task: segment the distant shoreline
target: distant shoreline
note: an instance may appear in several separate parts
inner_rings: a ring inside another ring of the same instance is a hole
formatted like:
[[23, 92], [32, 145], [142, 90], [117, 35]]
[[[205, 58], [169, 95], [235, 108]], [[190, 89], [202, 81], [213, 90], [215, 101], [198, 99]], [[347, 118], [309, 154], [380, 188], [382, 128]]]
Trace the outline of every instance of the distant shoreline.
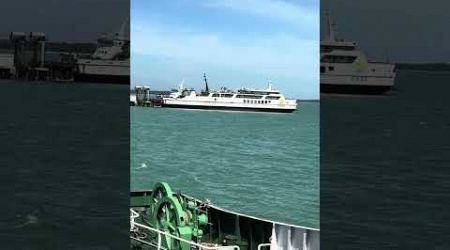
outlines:
[[396, 69], [403, 70], [411, 70], [430, 71], [450, 71], [450, 63], [397, 63], [396, 65]]

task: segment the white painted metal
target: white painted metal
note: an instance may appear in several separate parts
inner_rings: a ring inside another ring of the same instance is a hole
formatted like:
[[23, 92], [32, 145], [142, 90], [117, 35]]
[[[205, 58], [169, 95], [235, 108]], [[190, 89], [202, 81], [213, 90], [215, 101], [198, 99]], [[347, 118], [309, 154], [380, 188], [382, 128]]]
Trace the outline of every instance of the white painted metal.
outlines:
[[[393, 86], [396, 74], [394, 70], [395, 64], [384, 62], [375, 62], [367, 60], [365, 53], [359, 49], [356, 42], [335, 39], [334, 28], [328, 13], [327, 15], [328, 32], [325, 39], [321, 43], [321, 69], [320, 80], [321, 84], [334, 85], [341, 85], [372, 86], [389, 87]], [[325, 57], [355, 57], [354, 61], [345, 62], [343, 61], [339, 62], [327, 61]]]
[[270, 249], [271, 243], [263, 243], [258, 245], [258, 250], [262, 250], [263, 247], [269, 247], [270, 250], [271, 248]]
[[[233, 91], [227, 91], [223, 90], [217, 91], [212, 91], [207, 95], [198, 95], [195, 91], [191, 90], [190, 91], [184, 89], [182, 83], [177, 92], [171, 93], [169, 97], [162, 98], [165, 105], [175, 105], [179, 107], [188, 106], [192, 106], [208, 108], [214, 107], [231, 108], [264, 109], [270, 110], [273, 109], [290, 110], [294, 110], [297, 108], [297, 104], [296, 100], [290, 99], [286, 99], [285, 96], [278, 91], [273, 89], [270, 82], [267, 89], [244, 89]], [[241, 93], [238, 91], [247, 91], [253, 93]], [[189, 94], [182, 95], [186, 90]]]
[[99, 46], [93, 54], [90, 59], [78, 59], [77, 61], [78, 73], [86, 75], [96, 75], [119, 76], [126, 76], [130, 75], [130, 59], [122, 60], [117, 60], [116, 56], [123, 52], [123, 46], [129, 42], [129, 38], [125, 35], [124, 30], [128, 21], [128, 19], [123, 22], [119, 32], [112, 38], [112, 45], [103, 45], [99, 44]]
[[[205, 246], [201, 244], [181, 238], [171, 234], [151, 227], [135, 222], [135, 219], [140, 215], [137, 212], [132, 209], [130, 209], [131, 214], [130, 217], [130, 224], [131, 224], [130, 228], [141, 228], [152, 231], [158, 234], [158, 244], [157, 246], [159, 250], [161, 243], [160, 239], [161, 235], [164, 235], [180, 241], [197, 247], [201, 250], [232, 250], [230, 249], [236, 250], [240, 250], [240, 246], [226, 246], [226, 248], [223, 246]], [[133, 239], [145, 244], [151, 245], [153, 246], [154, 245], [149, 242], [138, 239], [134, 237], [130, 237]], [[137, 217], [136, 216], [137, 213]]]

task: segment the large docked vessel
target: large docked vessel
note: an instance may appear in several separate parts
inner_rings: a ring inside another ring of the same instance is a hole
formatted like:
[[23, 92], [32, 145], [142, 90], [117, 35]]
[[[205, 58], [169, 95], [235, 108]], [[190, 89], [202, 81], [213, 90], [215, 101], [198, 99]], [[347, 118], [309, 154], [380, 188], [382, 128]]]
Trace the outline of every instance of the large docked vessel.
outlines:
[[157, 183], [152, 190], [131, 191], [130, 226], [131, 249], [135, 249], [202, 250], [306, 250], [320, 250], [320, 231], [317, 229], [275, 222], [229, 211], [216, 206], [209, 201], [201, 201], [187, 195], [172, 191], [171, 187], [166, 183]]
[[363, 51], [359, 49], [356, 42], [335, 39], [334, 28], [329, 13], [326, 13], [327, 21], [327, 34], [326, 39], [322, 40], [320, 46], [320, 53], [321, 57], [320, 66], [320, 88], [322, 93], [365, 94], [381, 94], [391, 89], [394, 84], [395, 74], [395, 64], [383, 62], [378, 62], [368, 61]]
[[249, 89], [243, 88], [233, 91], [222, 87], [219, 91], [209, 90], [208, 83], [205, 75], [204, 74], [205, 90], [200, 93], [196, 93], [193, 89], [189, 90], [184, 88], [182, 83], [178, 90], [163, 98], [162, 103], [163, 107], [177, 108], [196, 109], [228, 110], [235, 111], [250, 111], [273, 112], [283, 112], [287, 113], [295, 111], [297, 107], [297, 101], [286, 99], [280, 91], [272, 88], [271, 82], [269, 80], [267, 89]]
[[122, 25], [122, 26], [119, 32], [112, 35], [110, 34], [99, 39], [98, 40], [98, 46], [95, 52], [88, 58], [81, 58], [77, 59], [75, 76], [74, 77], [75, 81], [86, 82], [106, 83], [129, 84], [130, 82], [130, 65], [129, 52], [130, 42], [129, 37], [125, 35], [126, 20]]

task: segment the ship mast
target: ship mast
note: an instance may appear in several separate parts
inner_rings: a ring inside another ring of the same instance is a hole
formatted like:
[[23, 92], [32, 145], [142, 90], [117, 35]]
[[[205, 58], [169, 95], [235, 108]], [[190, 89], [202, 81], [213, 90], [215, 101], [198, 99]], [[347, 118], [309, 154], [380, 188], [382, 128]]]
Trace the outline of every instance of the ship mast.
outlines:
[[122, 23], [118, 33], [116, 33], [117, 37], [122, 40], [123, 39], [125, 39], [126, 35], [125, 37], [126, 28], [129, 20], [128, 16]]
[[271, 91], [272, 89], [272, 83], [270, 79], [268, 79], [268, 90]]
[[327, 12], [326, 10], [325, 15], [327, 19], [327, 30], [328, 32], [327, 37], [328, 41], [332, 41], [331, 42], [335, 41], [334, 29], [334, 25], [331, 20], [331, 18], [328, 10]]
[[208, 93], [209, 93], [209, 89], [207, 80], [206, 75], [204, 72], [204, 76], [205, 88], [205, 92]]
[[179, 87], [179, 92], [181, 93], [183, 91], [184, 87], [184, 81], [185, 81], [183, 78]]

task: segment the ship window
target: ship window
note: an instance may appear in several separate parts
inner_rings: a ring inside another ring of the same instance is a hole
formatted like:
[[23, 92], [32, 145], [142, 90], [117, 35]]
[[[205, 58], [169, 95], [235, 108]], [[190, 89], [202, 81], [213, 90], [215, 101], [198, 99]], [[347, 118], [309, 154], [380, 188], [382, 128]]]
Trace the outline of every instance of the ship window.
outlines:
[[326, 56], [322, 57], [321, 62], [330, 63], [352, 63], [355, 61], [356, 57], [357, 56], [347, 56], [329, 55], [324, 55]]
[[268, 102], [271, 103], [270, 99]]
[[234, 95], [232, 94], [222, 94], [222, 97], [226, 98], [230, 98]]
[[267, 96], [266, 99], [273, 100], [277, 100], [281, 97], [277, 96]]
[[325, 71], [325, 67], [321, 66], [320, 69], [320, 73], [324, 73]]
[[253, 95], [236, 95], [236, 98], [240, 98], [253, 99], [261, 99], [262, 97], [263, 96]]
[[219, 94], [213, 94], [212, 97], [219, 97]]
[[328, 69], [329, 71], [333, 71], [334, 70], [334, 66], [329, 66]]

